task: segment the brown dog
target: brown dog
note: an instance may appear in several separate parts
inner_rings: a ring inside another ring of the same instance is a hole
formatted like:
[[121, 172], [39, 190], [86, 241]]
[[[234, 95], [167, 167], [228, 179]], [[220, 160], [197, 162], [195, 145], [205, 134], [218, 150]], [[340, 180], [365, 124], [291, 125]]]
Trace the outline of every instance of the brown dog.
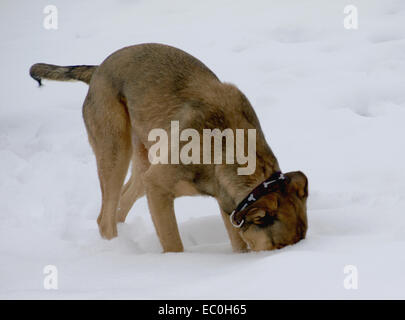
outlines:
[[[253, 250], [271, 250], [295, 243], [304, 238], [307, 230], [306, 201], [308, 194], [308, 180], [302, 172], [290, 172], [282, 176], [277, 160], [266, 142], [257, 117], [247, 98], [233, 85], [221, 82], [203, 63], [181, 50], [161, 44], [142, 44], [124, 48], [112, 54], [100, 66], [77, 66], [63, 67], [45, 64], [34, 64], [30, 70], [31, 76], [41, 84], [41, 79], [62, 80], [79, 80], [89, 84], [89, 90], [83, 105], [83, 115], [90, 143], [95, 153], [102, 195], [102, 208], [97, 220], [101, 235], [108, 240], [117, 236], [117, 222], [124, 222], [129, 211], [136, 200], [146, 194], [153, 222], [164, 251], [178, 252], [183, 250], [174, 211], [174, 198], [185, 195], [209, 195], [217, 199], [234, 251], [247, 251], [247, 244]], [[180, 128], [192, 128], [202, 133], [203, 129], [256, 129], [256, 166], [252, 175], [237, 175], [237, 164], [151, 164], [148, 158], [148, 152], [154, 142], [148, 141], [148, 133], [155, 128], [161, 128], [169, 132], [173, 120], [180, 122]], [[132, 160], [132, 173], [128, 182], [123, 186], [126, 175]]]

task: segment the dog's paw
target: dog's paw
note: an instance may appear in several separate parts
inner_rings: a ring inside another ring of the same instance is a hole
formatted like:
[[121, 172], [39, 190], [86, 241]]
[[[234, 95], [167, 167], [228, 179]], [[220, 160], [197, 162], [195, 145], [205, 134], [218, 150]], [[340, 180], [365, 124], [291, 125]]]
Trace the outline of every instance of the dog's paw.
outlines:
[[164, 253], [177, 253], [184, 252], [184, 249], [182, 248], [176, 248], [172, 249], [165, 249], [161, 252]]
[[101, 237], [105, 239], [110, 240], [118, 236], [117, 228], [116, 224], [112, 225], [109, 225], [101, 222], [99, 224], [99, 230]]
[[126, 217], [127, 215], [128, 214], [120, 210], [118, 210], [116, 216], [116, 223], [125, 223]]
[[233, 248], [233, 252], [236, 253], [247, 253], [251, 251], [246, 247], [242, 248]]

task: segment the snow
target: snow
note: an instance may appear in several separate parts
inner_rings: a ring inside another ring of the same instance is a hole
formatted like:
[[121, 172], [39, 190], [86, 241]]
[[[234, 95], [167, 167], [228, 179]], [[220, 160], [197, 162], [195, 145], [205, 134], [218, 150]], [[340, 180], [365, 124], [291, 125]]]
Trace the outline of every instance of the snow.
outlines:
[[[59, 30], [45, 30], [42, 25], [44, 8], [49, 1], [2, 1], [0, 13], [1, 44], [0, 141], [0, 298], [73, 299], [186, 299], [330, 299], [405, 298], [405, 124], [405, 93], [403, 76], [405, 72], [405, 3], [401, 1], [351, 1], [359, 10], [359, 30], [348, 30], [343, 27], [345, 1], [185, 1], [90, 1], [70, 2], [59, 0], [52, 1], [59, 11]], [[48, 82], [40, 89], [28, 75], [29, 66], [39, 61], [62, 65], [97, 64], [118, 48], [144, 42], [161, 42], [181, 48], [199, 58], [223, 80], [235, 83], [249, 98], [257, 113], [268, 141], [284, 171], [302, 170], [309, 177], [310, 193], [308, 207], [309, 229], [305, 241], [278, 251], [240, 254], [233, 254], [215, 200], [190, 196], [176, 200], [176, 212], [186, 252], [163, 254], [151, 222], [145, 198], [137, 201], [125, 224], [119, 225], [119, 237], [109, 242], [100, 238], [96, 223], [101, 201], [94, 157], [90, 148], [81, 116], [81, 107], [87, 88], [86, 84]], [[45, 290], [43, 268], [54, 264], [58, 270], [58, 290]], [[348, 290], [344, 288], [345, 265], [355, 265], [358, 271], [358, 290]]]

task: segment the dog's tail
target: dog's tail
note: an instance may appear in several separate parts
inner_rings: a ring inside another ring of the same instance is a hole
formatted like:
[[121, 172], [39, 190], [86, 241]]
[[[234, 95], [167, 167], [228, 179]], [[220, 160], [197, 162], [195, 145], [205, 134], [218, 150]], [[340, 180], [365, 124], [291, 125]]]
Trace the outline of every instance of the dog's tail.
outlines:
[[38, 63], [31, 66], [30, 71], [30, 76], [39, 83], [40, 87], [42, 84], [42, 79], [47, 79], [51, 80], [64, 81], [78, 80], [89, 84], [90, 81], [94, 72], [98, 66], [88, 65], [64, 66], [51, 65], [51, 64]]

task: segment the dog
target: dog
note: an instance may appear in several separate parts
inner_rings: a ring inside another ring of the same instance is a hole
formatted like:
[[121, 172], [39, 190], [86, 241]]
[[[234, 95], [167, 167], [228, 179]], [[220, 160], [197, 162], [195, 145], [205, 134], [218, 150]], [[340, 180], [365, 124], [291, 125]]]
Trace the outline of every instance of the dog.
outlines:
[[[77, 80], [90, 84], [83, 106], [83, 116], [90, 144], [95, 154], [102, 196], [102, 206], [97, 221], [101, 236], [106, 239], [117, 237], [117, 223], [123, 223], [135, 201], [145, 195], [154, 225], [164, 252], [183, 252], [183, 248], [174, 211], [174, 198], [182, 196], [204, 195], [213, 197], [217, 200], [232, 247], [235, 252], [257, 251], [279, 249], [304, 239], [307, 231], [307, 214], [308, 180], [304, 173], [299, 171], [282, 174], [276, 158], [267, 143], [255, 112], [245, 95], [234, 85], [220, 81], [216, 75], [198, 59], [179, 49], [164, 44], [146, 43], [123, 48], [108, 56], [100, 65], [58, 66], [42, 63], [34, 64], [30, 69], [30, 75], [41, 85], [42, 79], [66, 81]], [[254, 172], [248, 175], [238, 175], [237, 164], [214, 163], [210, 164], [151, 164], [148, 152], [153, 144], [147, 134], [156, 127], [170, 132], [171, 121], [179, 121], [181, 128], [192, 128], [200, 133], [205, 129], [256, 129], [256, 166]], [[131, 163], [131, 177], [124, 183]]]

